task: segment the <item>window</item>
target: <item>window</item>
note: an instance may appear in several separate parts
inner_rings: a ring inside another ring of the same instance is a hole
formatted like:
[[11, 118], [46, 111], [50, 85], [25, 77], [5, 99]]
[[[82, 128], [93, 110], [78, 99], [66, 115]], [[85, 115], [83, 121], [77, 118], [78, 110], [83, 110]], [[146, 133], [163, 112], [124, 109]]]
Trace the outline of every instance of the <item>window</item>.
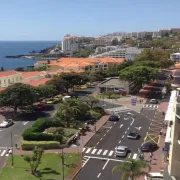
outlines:
[[95, 68], [98, 68], [98, 65], [96, 65]]
[[4, 78], [4, 84], [6, 84], [6, 80]]
[[8, 80], [8, 84], [10, 84], [11, 83], [9, 78]]
[[107, 65], [104, 65], [104, 67], [107, 67]]

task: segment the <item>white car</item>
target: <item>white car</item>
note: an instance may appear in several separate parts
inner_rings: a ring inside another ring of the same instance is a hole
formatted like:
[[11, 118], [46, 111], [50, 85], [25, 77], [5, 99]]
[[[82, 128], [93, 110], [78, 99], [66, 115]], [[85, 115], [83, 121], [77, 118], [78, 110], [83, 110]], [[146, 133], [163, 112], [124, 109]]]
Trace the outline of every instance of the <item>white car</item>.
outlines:
[[155, 99], [151, 99], [150, 102], [152, 104], [158, 104], [158, 101]]
[[0, 128], [5, 128], [10, 126], [14, 124], [13, 123], [12, 119], [8, 119], [4, 120], [4, 121], [0, 123]]
[[128, 147], [126, 146], [117, 146], [115, 149], [115, 153], [116, 157], [125, 157], [128, 153]]
[[149, 173], [150, 177], [145, 176], [145, 180], [164, 180], [163, 174], [162, 174], [158, 172], [151, 172], [153, 173]]

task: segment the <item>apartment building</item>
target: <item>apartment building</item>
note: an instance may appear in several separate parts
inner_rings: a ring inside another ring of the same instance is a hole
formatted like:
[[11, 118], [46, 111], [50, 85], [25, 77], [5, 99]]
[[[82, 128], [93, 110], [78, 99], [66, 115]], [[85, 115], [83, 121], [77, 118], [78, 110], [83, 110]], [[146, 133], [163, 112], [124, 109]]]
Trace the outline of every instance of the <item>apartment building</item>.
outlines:
[[105, 47], [97, 47], [95, 51], [95, 54], [100, 54], [106, 52], [113, 51], [111, 50], [115, 50], [118, 48], [115, 46], [107, 46]]
[[120, 58], [119, 59], [111, 58], [61, 58], [57, 61], [51, 61], [51, 63], [49, 65], [52, 73], [53, 72], [60, 73], [64, 72], [68, 73], [69, 72], [76, 72], [78, 73], [86, 71], [97, 71], [101, 69], [101, 70], [105, 71], [109, 69], [112, 66], [120, 64], [124, 62], [124, 59]]
[[95, 58], [100, 58], [104, 57], [108, 58], [106, 57], [113, 58], [122, 58], [128, 60], [134, 60], [137, 55], [141, 53], [142, 49], [139, 49], [135, 47], [131, 47], [127, 48], [118, 48], [118, 49], [107, 52], [93, 56], [90, 57]]
[[94, 38], [96, 39], [91, 42], [94, 46], [110, 46], [111, 44], [111, 40], [109, 40], [105, 38], [99, 37], [101, 38]]
[[62, 52], [65, 53], [71, 53], [77, 50], [79, 46], [77, 42], [78, 41], [78, 37], [76, 36], [75, 36], [68, 35], [64, 36], [64, 38], [62, 42], [62, 46], [61, 44], [62, 48]]
[[10, 71], [1, 71], [0, 74], [0, 88], [5, 88], [9, 86], [10, 85], [15, 84], [13, 83], [18, 83], [22, 82], [22, 73], [12, 70]]
[[169, 179], [178, 180], [180, 180], [180, 90], [179, 88], [176, 90], [172, 91], [169, 103], [168, 109], [166, 113], [165, 120], [168, 124], [165, 141], [165, 148], [167, 153], [168, 161], [169, 159], [168, 168], [168, 173], [170, 177]]

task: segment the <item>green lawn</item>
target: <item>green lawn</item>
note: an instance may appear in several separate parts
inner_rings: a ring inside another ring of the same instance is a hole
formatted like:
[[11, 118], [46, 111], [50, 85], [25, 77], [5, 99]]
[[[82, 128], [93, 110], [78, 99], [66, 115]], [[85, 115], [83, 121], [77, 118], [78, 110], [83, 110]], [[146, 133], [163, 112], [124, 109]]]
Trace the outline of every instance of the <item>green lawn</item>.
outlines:
[[[12, 169], [11, 164], [11, 156], [9, 156], [9, 158], [7, 162], [7, 165], [5, 166], [0, 174], [0, 179], [5, 180], [37, 180], [39, 179], [44, 180], [48, 180], [59, 179], [62, 177], [62, 173], [61, 158], [56, 154], [44, 154], [42, 158], [42, 162], [38, 169], [38, 177], [31, 175], [30, 171], [30, 167], [28, 163], [24, 161], [23, 157], [21, 156], [14, 156], [14, 166]], [[69, 165], [71, 166], [69, 167], [65, 167], [65, 176], [68, 176], [70, 173], [71, 175], [72, 166], [70, 165], [75, 164], [74, 165], [80, 162], [80, 157], [78, 154], [72, 153], [71, 154], [65, 155], [65, 164]]]

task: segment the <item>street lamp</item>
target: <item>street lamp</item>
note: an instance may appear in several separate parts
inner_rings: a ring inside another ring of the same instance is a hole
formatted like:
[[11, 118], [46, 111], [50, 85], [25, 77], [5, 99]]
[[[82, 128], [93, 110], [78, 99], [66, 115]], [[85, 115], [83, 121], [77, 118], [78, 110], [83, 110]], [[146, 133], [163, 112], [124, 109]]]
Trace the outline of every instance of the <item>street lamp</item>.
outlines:
[[11, 141], [12, 154], [11, 158], [12, 157], [11, 161], [12, 159], [12, 168], [14, 166], [14, 162], [13, 151], [13, 143], [12, 136], [12, 132], [8, 132], [10, 133]]

